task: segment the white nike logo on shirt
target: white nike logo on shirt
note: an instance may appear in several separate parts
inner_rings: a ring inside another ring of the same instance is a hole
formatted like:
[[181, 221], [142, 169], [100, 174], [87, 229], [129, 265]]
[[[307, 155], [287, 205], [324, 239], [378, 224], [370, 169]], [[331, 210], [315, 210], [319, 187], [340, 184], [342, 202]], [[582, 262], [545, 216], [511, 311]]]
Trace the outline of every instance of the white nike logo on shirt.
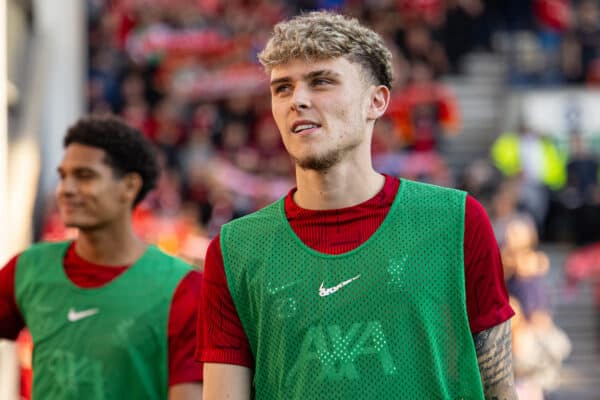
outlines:
[[347, 285], [360, 277], [360, 274], [355, 277], [342, 282], [330, 288], [325, 288], [323, 287], [324, 283], [324, 280], [322, 283], [319, 289], [319, 294], [322, 298], [323, 297], [330, 295], [336, 292], [343, 287]]
[[68, 313], [68, 320], [71, 322], [75, 322], [82, 319], [89, 317], [98, 313], [100, 309], [96, 308], [86, 310], [78, 311], [77, 310], [76, 312], [74, 308], [71, 308]]

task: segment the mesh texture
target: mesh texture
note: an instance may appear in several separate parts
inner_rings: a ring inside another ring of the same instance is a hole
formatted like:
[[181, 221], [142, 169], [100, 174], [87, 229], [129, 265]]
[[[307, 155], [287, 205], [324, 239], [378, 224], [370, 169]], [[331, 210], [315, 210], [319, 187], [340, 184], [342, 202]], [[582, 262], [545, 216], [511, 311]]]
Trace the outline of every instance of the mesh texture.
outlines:
[[36, 244], [19, 256], [16, 274], [16, 298], [32, 336], [34, 345], [33, 360], [34, 377], [32, 398], [69, 400], [148, 399], [166, 399], [168, 388], [168, 358], [167, 335], [168, 315], [173, 293], [178, 284], [191, 267], [151, 245], [141, 258], [118, 277], [106, 285], [95, 288], [80, 288], [74, 285], [64, 273], [62, 262], [69, 242]]
[[255, 213], [225, 225], [221, 234], [221, 243], [229, 287], [256, 361], [254, 378], [255, 398], [263, 399], [482, 399], [483, 395], [474, 347], [466, 312], [463, 255], [464, 209], [466, 193], [454, 190], [402, 180], [397, 197], [385, 220], [376, 232], [358, 248], [340, 255], [329, 255], [317, 252], [304, 245], [291, 229], [285, 217], [282, 200]]

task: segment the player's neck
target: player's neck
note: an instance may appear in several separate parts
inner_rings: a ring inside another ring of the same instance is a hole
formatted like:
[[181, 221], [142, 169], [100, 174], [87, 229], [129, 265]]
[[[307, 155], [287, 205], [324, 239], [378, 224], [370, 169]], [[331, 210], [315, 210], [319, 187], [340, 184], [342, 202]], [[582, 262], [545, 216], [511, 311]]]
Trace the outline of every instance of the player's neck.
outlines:
[[89, 231], [81, 230], [75, 244], [75, 250], [80, 257], [92, 263], [107, 266], [116, 266], [129, 265], [135, 262], [144, 252], [147, 246], [134, 232], [130, 223], [123, 226], [111, 227], [105, 229]]
[[383, 187], [385, 180], [384, 176], [375, 171], [370, 163], [357, 164], [340, 163], [324, 173], [311, 170], [296, 169], [297, 190], [294, 195], [294, 200], [301, 208], [316, 210], [336, 209], [354, 206], [368, 200], [377, 194]]

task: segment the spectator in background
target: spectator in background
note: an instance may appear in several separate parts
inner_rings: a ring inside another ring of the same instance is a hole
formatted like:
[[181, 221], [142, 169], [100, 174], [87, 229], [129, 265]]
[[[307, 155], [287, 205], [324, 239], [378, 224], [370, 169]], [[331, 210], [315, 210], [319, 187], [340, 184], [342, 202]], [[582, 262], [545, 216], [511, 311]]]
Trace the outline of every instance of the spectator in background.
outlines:
[[520, 30], [533, 29], [533, 8], [532, 4], [534, 0], [485, 0], [485, 6], [488, 11], [488, 19], [493, 25], [495, 30], [502, 31], [508, 31], [512, 32]]
[[571, 344], [569, 338], [558, 328], [554, 325], [546, 326], [539, 326], [529, 320], [525, 315], [518, 300], [511, 296], [510, 303], [516, 314], [511, 321], [513, 344], [513, 357], [515, 368], [515, 384], [519, 398], [525, 400], [544, 400], [545, 394], [555, 389], [558, 381], [562, 363], [571, 351]]
[[[184, 176], [184, 198], [198, 205], [201, 211], [206, 201], [210, 174], [209, 165], [212, 159], [216, 157], [217, 151], [215, 144], [213, 142], [214, 132], [219, 128], [220, 122], [217, 107], [214, 103], [204, 103], [198, 105], [193, 112], [192, 120], [188, 128], [188, 140], [181, 152], [181, 159], [183, 164]], [[198, 223], [206, 223], [203, 213], [199, 210], [199, 216]]]
[[451, 72], [455, 73], [459, 72], [460, 62], [465, 54], [472, 50], [475, 45], [481, 43], [483, 39], [477, 38], [481, 33], [481, 29], [478, 33], [479, 23], [484, 10], [484, 6], [481, 0], [447, 0], [446, 5], [445, 23], [443, 26], [441, 36], [448, 59]]
[[272, 117], [268, 116], [259, 120], [254, 132], [254, 136], [253, 147], [257, 154], [259, 160], [258, 164], [260, 168], [259, 174], [266, 176], [272, 175], [280, 177], [288, 177], [293, 175], [293, 165], [282, 144], [276, 124]]
[[567, 280], [568, 288], [573, 289], [579, 283], [584, 280], [591, 280], [594, 290], [594, 298], [597, 310], [600, 312], [600, 241], [597, 242], [578, 248], [571, 252], [565, 261], [564, 267]]
[[527, 319], [537, 318], [541, 321], [550, 318], [550, 301], [546, 279], [546, 275], [549, 268], [549, 259], [545, 254], [536, 249], [538, 238], [535, 227], [529, 219], [516, 217], [507, 224], [501, 246], [502, 257], [509, 293], [518, 299]]
[[588, 64], [586, 79], [586, 83], [591, 87], [600, 87], [600, 57], [598, 57]]
[[224, 124], [220, 137], [221, 141], [220, 146], [220, 156], [243, 170], [250, 172], [256, 172], [257, 166], [257, 158], [252, 156], [248, 148], [250, 137], [250, 129], [247, 125], [240, 121], [234, 120], [230, 120]]
[[580, 45], [580, 54], [585, 82], [591, 84], [600, 82], [600, 5], [598, 1], [590, 0], [584, 0], [578, 6], [578, 18], [579, 22], [576, 31], [576, 36]]
[[422, 61], [416, 61], [411, 66], [411, 78], [405, 87], [400, 87], [398, 93], [393, 96], [386, 114], [393, 123], [395, 133], [398, 137], [400, 145], [396, 151], [402, 153], [398, 160], [397, 174], [407, 178], [425, 181], [442, 185], [451, 185], [451, 175], [443, 158], [443, 141], [445, 137], [458, 133], [460, 126], [460, 115], [457, 102], [451, 91], [442, 84], [434, 79], [432, 71], [428, 64]]
[[548, 362], [540, 357], [540, 348], [529, 323], [523, 313], [522, 309], [518, 300], [512, 296], [510, 298], [510, 304], [515, 312], [515, 316], [511, 319], [512, 337], [513, 360], [515, 364], [515, 383], [517, 394], [519, 399], [528, 400], [544, 400], [543, 391], [541, 386], [534, 377], [534, 373], [543, 368], [541, 362]]
[[537, 21], [538, 39], [544, 59], [543, 67], [540, 72], [541, 83], [548, 84], [557, 84], [562, 82], [563, 77], [560, 58], [563, 39], [563, 35], [569, 30], [572, 24], [571, 0], [534, 0], [534, 13]]
[[148, 136], [152, 141], [162, 152], [166, 158], [166, 167], [181, 173], [182, 171], [180, 148], [185, 139], [185, 134], [181, 106], [172, 98], [166, 97], [155, 105], [147, 133]]
[[401, 89], [391, 100], [387, 114], [392, 118], [395, 126], [395, 131], [409, 151], [420, 152], [434, 152], [439, 151], [444, 137], [458, 133], [461, 126], [460, 113], [456, 99], [450, 90], [441, 83], [435, 80], [432, 69], [426, 62], [416, 61], [411, 66], [411, 78], [406, 87]]
[[534, 224], [524, 218], [513, 218], [506, 227], [501, 249], [508, 291], [511, 296], [511, 305], [516, 304], [515, 313], [519, 313], [515, 322], [516, 328], [513, 332], [513, 354], [515, 365], [515, 379], [519, 390], [537, 393], [553, 391], [558, 385], [558, 380], [561, 364], [571, 350], [571, 344], [565, 333], [554, 323], [551, 313], [547, 277], [549, 262], [547, 255], [537, 249], [537, 237]]
[[397, 32], [395, 40], [403, 56], [409, 64], [424, 63], [431, 69], [431, 73], [432, 79], [438, 77], [447, 72], [449, 68], [448, 60], [444, 48], [438, 41], [434, 39], [432, 32], [424, 24], [417, 24], [415, 25], [407, 25]]
[[563, 59], [563, 67], [566, 76], [569, 81], [575, 83], [584, 83], [595, 75], [594, 64], [600, 56], [600, 6], [596, 0], [582, 0], [575, 5], [573, 28], [569, 32], [565, 40]]
[[489, 210], [491, 206], [493, 197], [498, 187], [501, 183], [502, 178], [498, 170], [493, 166], [489, 160], [485, 159], [477, 159], [467, 165], [458, 185], [461, 189], [466, 191], [478, 199]]
[[507, 235], [507, 229], [511, 222], [518, 220], [522, 221], [531, 226], [535, 227], [535, 221], [530, 215], [518, 209], [519, 193], [519, 182], [515, 179], [507, 179], [498, 185], [491, 201], [491, 219], [496, 239], [501, 248], [504, 246]]
[[443, 23], [445, 10], [445, 6], [443, 0], [398, 0], [398, 5], [399, 13], [405, 26], [416, 24], [424, 24], [429, 28], [437, 28]]
[[150, 125], [151, 121], [150, 116], [150, 110], [149, 106], [146, 101], [142, 101], [135, 103], [130, 103], [125, 105], [120, 114], [125, 121], [131, 126], [147, 134], [150, 130]]
[[541, 32], [551, 31], [557, 34], [560, 34], [571, 27], [572, 19], [572, 11], [571, 0], [534, 0], [533, 4], [534, 12], [539, 28]]
[[534, 218], [539, 232], [542, 232], [549, 206], [550, 196], [550, 190], [558, 190], [562, 188], [566, 181], [565, 159], [551, 138], [543, 136], [521, 123], [517, 132], [508, 131], [501, 134], [494, 142], [491, 149], [491, 155], [495, 165], [506, 177], [518, 177], [520, 182], [519, 189], [519, 205]]
[[600, 240], [600, 196], [600, 186], [598, 181], [600, 173], [600, 165], [596, 157], [586, 149], [584, 140], [579, 133], [572, 133], [570, 143], [571, 152], [567, 166], [567, 185], [561, 197], [568, 209], [573, 211], [575, 241], [579, 246]]

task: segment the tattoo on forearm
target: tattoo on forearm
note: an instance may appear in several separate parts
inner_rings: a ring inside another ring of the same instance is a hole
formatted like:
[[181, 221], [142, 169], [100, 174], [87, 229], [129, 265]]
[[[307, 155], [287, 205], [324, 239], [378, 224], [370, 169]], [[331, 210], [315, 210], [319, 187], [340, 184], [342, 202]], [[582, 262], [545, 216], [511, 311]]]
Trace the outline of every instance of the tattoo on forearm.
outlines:
[[514, 384], [511, 345], [511, 339], [510, 320], [487, 330], [474, 335], [474, 340], [483, 387], [486, 399], [516, 399]]

